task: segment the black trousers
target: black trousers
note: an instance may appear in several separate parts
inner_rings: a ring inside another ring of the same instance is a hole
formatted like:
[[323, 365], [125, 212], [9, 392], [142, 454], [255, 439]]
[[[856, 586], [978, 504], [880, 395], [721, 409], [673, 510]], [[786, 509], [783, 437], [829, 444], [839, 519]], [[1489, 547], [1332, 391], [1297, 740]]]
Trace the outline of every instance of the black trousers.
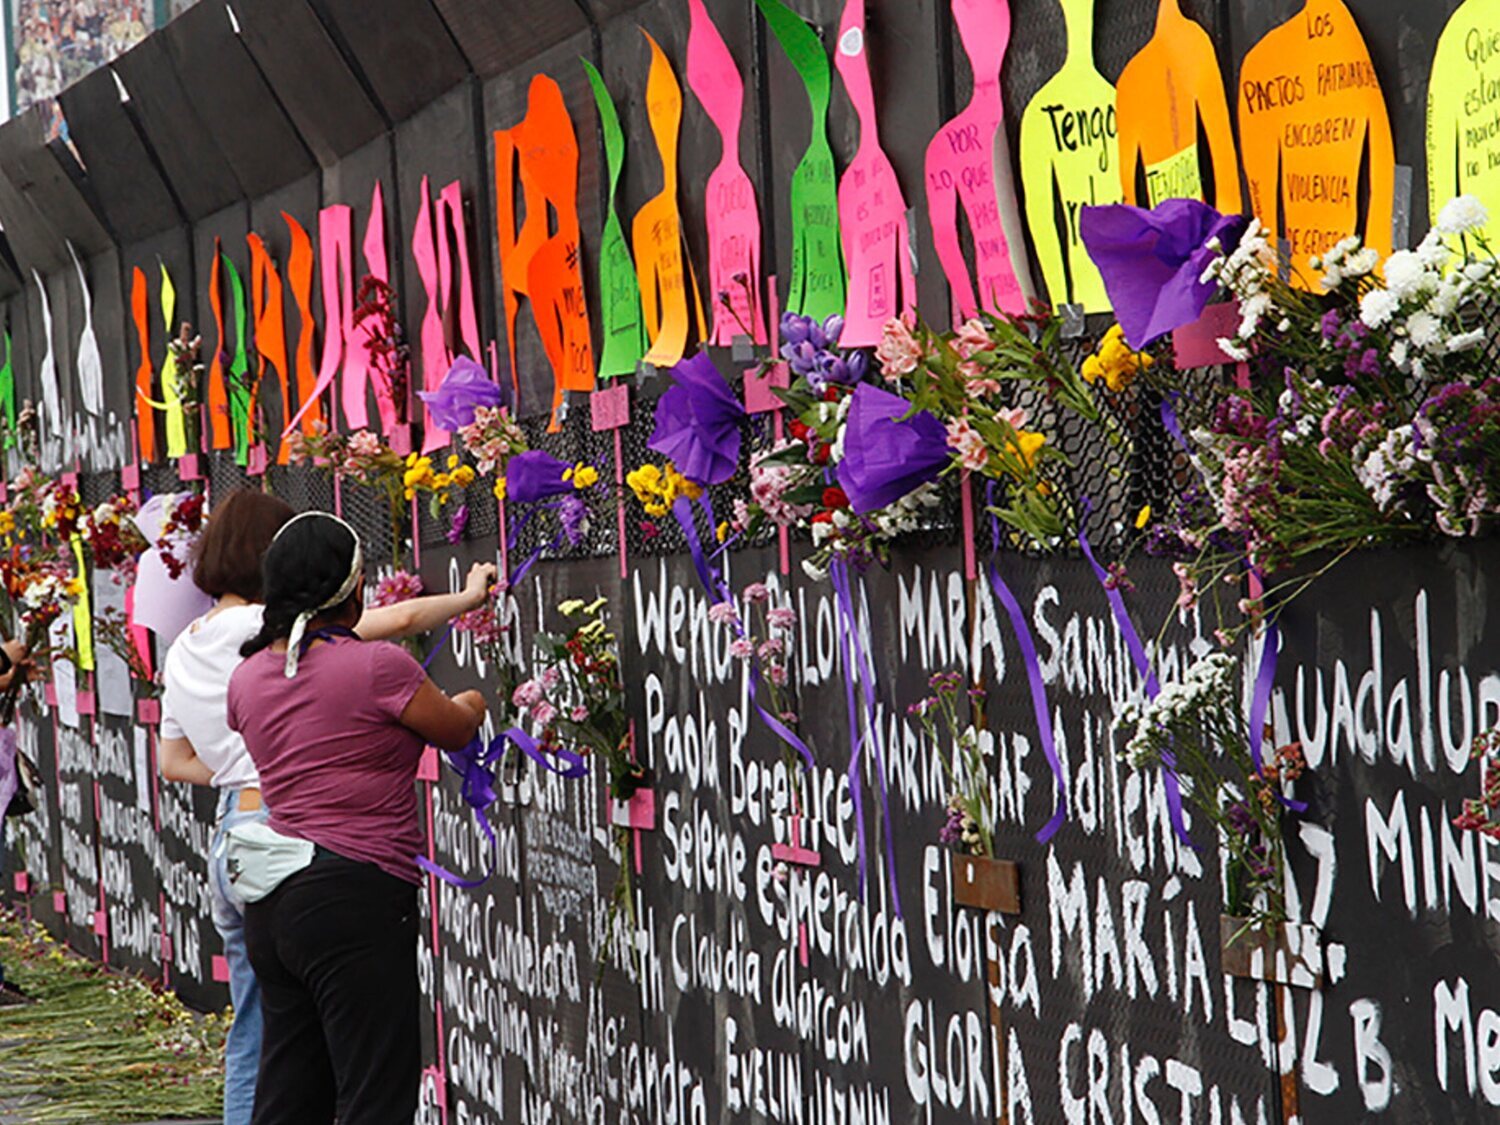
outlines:
[[420, 1074], [419, 991], [416, 960], [418, 927], [416, 887], [369, 864], [351, 861], [320, 849], [312, 865], [289, 877], [268, 897], [246, 908], [246, 938], [249, 956], [260, 983], [264, 1025], [253, 1125], [330, 1125], [336, 1118], [340, 1125], [411, 1125], [418, 1104]]

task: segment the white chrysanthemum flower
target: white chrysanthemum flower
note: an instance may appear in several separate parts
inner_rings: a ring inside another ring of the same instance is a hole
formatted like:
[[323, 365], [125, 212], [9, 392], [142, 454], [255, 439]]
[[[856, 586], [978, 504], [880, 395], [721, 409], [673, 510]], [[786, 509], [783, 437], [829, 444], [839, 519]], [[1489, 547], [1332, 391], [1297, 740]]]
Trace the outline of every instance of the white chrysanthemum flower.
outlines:
[[1242, 346], [1227, 338], [1220, 338], [1215, 342], [1219, 348], [1230, 361], [1237, 362], [1247, 362], [1250, 358], [1251, 353], [1247, 347]]
[[1406, 322], [1406, 331], [1412, 346], [1422, 351], [1428, 351], [1439, 342], [1442, 332], [1442, 325], [1438, 318], [1431, 313], [1424, 310], [1413, 314]]
[[1406, 341], [1398, 340], [1392, 347], [1390, 354], [1391, 362], [1399, 369], [1404, 369], [1408, 360], [1409, 349]]
[[1472, 349], [1481, 345], [1486, 340], [1486, 332], [1480, 328], [1469, 332], [1456, 335], [1448, 339], [1447, 350], [1451, 355]]
[[1442, 209], [1434, 226], [1435, 230], [1442, 234], [1451, 236], [1462, 235], [1481, 228], [1487, 224], [1489, 218], [1487, 210], [1479, 199], [1471, 195], [1461, 195], [1449, 201]]
[[1388, 323], [1399, 310], [1399, 301], [1395, 295], [1388, 290], [1376, 288], [1370, 291], [1361, 299], [1360, 312], [1361, 319], [1367, 328], [1378, 329]]
[[1348, 257], [1343, 264], [1342, 270], [1346, 277], [1355, 278], [1366, 276], [1373, 272], [1378, 266], [1380, 262], [1379, 252], [1373, 247], [1365, 247]]
[[1417, 294], [1431, 279], [1428, 269], [1415, 252], [1402, 250], [1394, 253], [1387, 259], [1385, 266], [1385, 278], [1387, 289], [1398, 298], [1404, 300]]

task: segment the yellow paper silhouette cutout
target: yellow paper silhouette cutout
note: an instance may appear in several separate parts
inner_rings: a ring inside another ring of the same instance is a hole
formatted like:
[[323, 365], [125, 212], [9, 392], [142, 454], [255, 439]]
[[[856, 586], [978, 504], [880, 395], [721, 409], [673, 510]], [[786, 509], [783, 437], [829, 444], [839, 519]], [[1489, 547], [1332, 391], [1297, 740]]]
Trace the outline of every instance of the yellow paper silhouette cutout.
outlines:
[[1105, 312], [1112, 307], [1100, 276], [1079, 237], [1079, 219], [1083, 206], [1119, 203], [1123, 199], [1118, 164], [1115, 89], [1097, 70], [1093, 58], [1093, 0], [1059, 0], [1067, 25], [1067, 55], [1061, 68], [1038, 92], [1022, 113], [1020, 155], [1027, 221], [1052, 304], [1077, 303], [1087, 312]]
[[[1318, 282], [1309, 260], [1355, 232], [1384, 256], [1391, 251], [1395, 152], [1386, 104], [1367, 48], [1352, 15], [1341, 0], [1309, 0], [1303, 11], [1267, 34], [1247, 55], [1240, 73], [1238, 112], [1242, 155], [1253, 211], [1273, 236], [1288, 243], [1293, 283], [1312, 290]], [[1359, 210], [1361, 166], [1369, 158], [1369, 208], [1362, 225]]]
[[[1120, 171], [1125, 203], [1151, 207], [1169, 198], [1192, 198], [1209, 202], [1224, 214], [1238, 213], [1242, 207], [1238, 160], [1225, 87], [1214, 45], [1204, 28], [1183, 14], [1179, 0], [1161, 0], [1153, 37], [1127, 65], [1117, 84]], [[1204, 156], [1212, 173], [1214, 199], [1205, 200]], [[1207, 154], [1199, 150], [1199, 124], [1208, 145]], [[1145, 178], [1146, 197], [1139, 196], [1137, 179]]]
[[690, 295], [690, 268], [685, 249], [678, 200], [678, 137], [683, 110], [681, 87], [664, 52], [649, 34], [642, 31], [650, 46], [652, 59], [648, 76], [646, 106], [651, 129], [662, 163], [663, 189], [637, 211], [632, 224], [632, 241], [645, 323], [650, 347], [643, 361], [658, 367], [671, 367], [681, 361], [688, 344], [690, 328], [689, 301], [696, 308], [699, 333], [703, 334], [705, 318], [695, 290]]
[[1482, 201], [1493, 215], [1500, 206], [1500, 0], [1467, 0], [1453, 14], [1439, 40], [1432, 66], [1427, 109], [1427, 147], [1430, 214], [1435, 218], [1448, 201], [1460, 195], [1473, 195]]

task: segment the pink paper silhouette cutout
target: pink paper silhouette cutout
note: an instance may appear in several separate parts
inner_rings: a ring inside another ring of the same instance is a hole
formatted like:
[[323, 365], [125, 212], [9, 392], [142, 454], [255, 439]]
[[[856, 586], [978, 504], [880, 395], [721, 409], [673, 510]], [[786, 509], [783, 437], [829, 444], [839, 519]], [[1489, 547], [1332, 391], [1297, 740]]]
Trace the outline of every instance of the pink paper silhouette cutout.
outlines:
[[860, 123], [860, 145], [839, 184], [839, 210], [844, 257], [849, 276], [843, 342], [847, 346], [875, 346], [880, 340], [884, 323], [915, 308], [916, 289], [910, 250], [907, 204], [891, 162], [880, 145], [877, 114], [868, 61], [865, 31], [865, 0], [847, 0], [833, 58]]
[[[1026, 310], [1026, 297], [1015, 273], [994, 180], [996, 132], [1005, 121], [1000, 74], [1012, 27], [1008, 0], [952, 0], [952, 12], [975, 77], [971, 102], [937, 132], [926, 153], [926, 190], [934, 242], [953, 296], [955, 324], [977, 313], [981, 306], [989, 311], [1021, 312]], [[978, 299], [959, 237], [956, 209], [962, 202], [974, 243], [979, 290]]]
[[[443, 285], [441, 280], [428, 177], [424, 176], [421, 183], [421, 198], [411, 244], [414, 262], [427, 297], [420, 333], [421, 385], [425, 390], [436, 391], [451, 366], [452, 356], [447, 347], [440, 308]], [[448, 445], [449, 434], [434, 423], [424, 407], [425, 424], [424, 453]]]
[[[446, 186], [437, 198], [436, 227], [440, 288], [439, 293], [440, 309], [446, 324], [453, 305], [453, 285], [457, 282], [458, 312], [457, 321], [463, 346], [474, 360], [481, 361], [483, 353], [480, 338], [463, 209], [461, 182], [455, 180]], [[452, 256], [456, 252], [457, 273], [455, 278]]]
[[705, 210], [710, 258], [708, 281], [715, 311], [711, 343], [728, 347], [736, 336], [749, 336], [759, 345], [767, 342], [766, 328], [759, 305], [761, 229], [755, 188], [740, 162], [740, 138], [744, 104], [744, 85], [741, 73], [701, 0], [688, 0], [691, 20], [687, 51], [687, 76], [689, 86], [722, 137], [721, 160], [708, 179], [705, 190]]
[[[377, 179], [372, 190], [371, 209], [362, 244], [362, 248], [367, 274], [383, 284], [390, 282], [386, 245], [385, 211], [381, 184]], [[352, 350], [357, 358], [357, 365], [346, 369], [344, 398], [347, 417], [349, 399], [353, 397], [364, 400], [372, 366], [369, 348], [371, 328], [366, 324], [352, 330], [357, 344]], [[375, 381], [375, 397], [382, 433], [389, 433], [397, 423], [398, 413], [390, 389], [381, 381]]]

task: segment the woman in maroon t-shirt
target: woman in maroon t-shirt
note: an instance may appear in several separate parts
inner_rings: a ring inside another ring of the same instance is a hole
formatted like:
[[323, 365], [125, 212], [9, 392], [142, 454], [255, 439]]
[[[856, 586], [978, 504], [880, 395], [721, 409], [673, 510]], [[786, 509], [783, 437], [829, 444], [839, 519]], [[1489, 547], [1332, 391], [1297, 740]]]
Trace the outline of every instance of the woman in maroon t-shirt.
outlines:
[[358, 536], [345, 522], [325, 513], [305, 513], [286, 524], [264, 557], [264, 628], [243, 650], [246, 658], [230, 679], [228, 723], [241, 733], [259, 774], [274, 831], [315, 844], [314, 860], [246, 909], [246, 937], [250, 958], [261, 984], [265, 1025], [253, 1125], [330, 1122], [346, 1125], [407, 1125], [416, 1112], [420, 1071], [416, 887], [421, 879], [414, 859], [423, 846], [414, 778], [425, 744], [459, 750], [476, 735], [487, 707], [475, 690], [448, 698], [402, 648], [384, 642], [362, 642], [352, 633], [362, 606], [363, 568]]

